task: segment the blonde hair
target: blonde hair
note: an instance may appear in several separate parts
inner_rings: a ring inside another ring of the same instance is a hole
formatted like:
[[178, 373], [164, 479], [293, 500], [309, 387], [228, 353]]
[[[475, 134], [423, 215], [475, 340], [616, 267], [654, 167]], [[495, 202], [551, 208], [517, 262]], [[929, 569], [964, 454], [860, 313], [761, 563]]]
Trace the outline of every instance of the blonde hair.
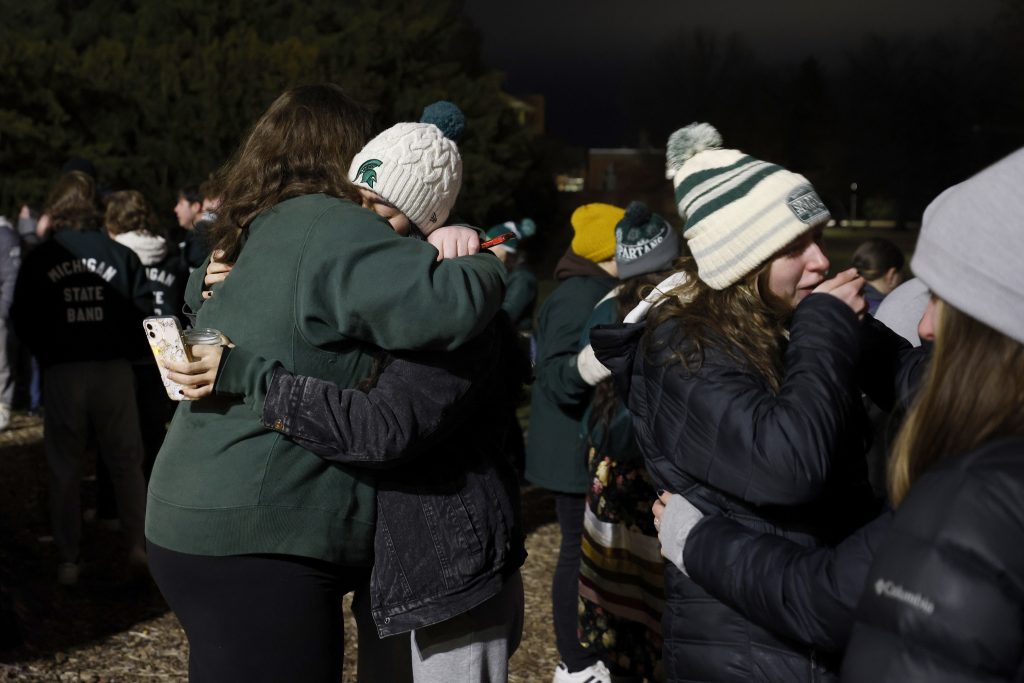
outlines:
[[719, 348], [733, 359], [757, 372], [777, 391], [781, 385], [782, 367], [782, 344], [793, 308], [770, 292], [767, 284], [771, 260], [738, 282], [721, 290], [712, 289], [698, 277], [696, 261], [691, 257], [683, 257], [680, 269], [689, 275], [686, 282], [671, 292], [667, 301], [654, 309], [648, 319], [648, 330], [652, 331], [669, 320], [677, 321], [678, 325], [672, 336], [660, 346], [654, 340], [654, 334], [648, 334], [647, 350], [650, 355], [666, 345], [673, 350], [668, 357], [669, 362], [679, 362], [690, 372], [695, 372], [703, 362], [705, 351], [709, 345]]
[[937, 300], [935, 347], [927, 375], [897, 437], [889, 465], [889, 495], [894, 506], [901, 502], [914, 482], [933, 464], [949, 456], [965, 453], [994, 438], [1013, 435], [1024, 435], [1024, 345], [984, 324], [941, 300]]

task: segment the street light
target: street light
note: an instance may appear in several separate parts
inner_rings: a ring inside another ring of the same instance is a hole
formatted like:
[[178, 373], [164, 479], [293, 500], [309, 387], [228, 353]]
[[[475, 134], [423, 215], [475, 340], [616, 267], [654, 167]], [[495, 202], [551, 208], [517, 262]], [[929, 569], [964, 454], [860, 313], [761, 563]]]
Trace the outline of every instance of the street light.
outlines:
[[850, 217], [851, 221], [856, 220], [857, 212], [857, 194], [858, 186], [857, 182], [851, 182], [850, 187], [851, 194], [850, 203]]

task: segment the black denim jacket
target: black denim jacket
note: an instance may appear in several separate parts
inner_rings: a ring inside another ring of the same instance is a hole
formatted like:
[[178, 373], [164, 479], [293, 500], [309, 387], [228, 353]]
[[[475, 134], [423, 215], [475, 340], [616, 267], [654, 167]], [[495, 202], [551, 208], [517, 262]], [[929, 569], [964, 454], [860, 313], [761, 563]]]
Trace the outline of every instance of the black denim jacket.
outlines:
[[478, 337], [454, 352], [416, 352], [392, 357], [370, 391], [343, 390], [331, 383], [276, 369], [264, 404], [262, 423], [324, 458], [339, 463], [377, 468], [377, 520], [374, 564], [371, 576], [371, 612], [381, 637], [437, 623], [473, 608], [499, 592], [506, 578], [522, 565], [526, 556], [520, 515], [518, 486], [508, 450], [516, 443], [509, 430], [520, 429], [513, 413], [530, 363], [522, 355], [507, 317], [499, 317]]

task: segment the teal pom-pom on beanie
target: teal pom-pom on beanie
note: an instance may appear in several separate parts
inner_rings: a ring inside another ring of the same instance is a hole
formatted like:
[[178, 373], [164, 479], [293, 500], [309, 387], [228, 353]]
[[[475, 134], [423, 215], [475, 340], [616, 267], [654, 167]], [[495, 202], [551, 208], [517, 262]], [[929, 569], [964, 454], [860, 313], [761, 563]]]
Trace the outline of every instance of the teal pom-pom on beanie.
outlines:
[[435, 125], [449, 139], [456, 142], [460, 140], [465, 128], [465, 117], [459, 108], [451, 102], [442, 100], [433, 103], [425, 107], [420, 118], [420, 123], [429, 123]]

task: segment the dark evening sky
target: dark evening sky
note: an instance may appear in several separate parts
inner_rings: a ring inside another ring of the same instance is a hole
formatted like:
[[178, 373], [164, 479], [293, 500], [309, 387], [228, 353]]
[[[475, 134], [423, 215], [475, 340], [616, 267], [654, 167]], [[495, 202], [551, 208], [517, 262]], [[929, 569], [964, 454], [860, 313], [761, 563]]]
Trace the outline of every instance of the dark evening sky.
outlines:
[[843, 62], [845, 52], [857, 46], [866, 34], [918, 38], [940, 32], [970, 32], [990, 26], [1001, 4], [1000, 0], [709, 0], [700, 3], [686, 0], [518, 0], [466, 0], [465, 11], [480, 31], [484, 62], [506, 74], [506, 89], [514, 94], [541, 93], [546, 96], [548, 129], [572, 143], [596, 146], [634, 144], [628, 121], [636, 121], [638, 116], [622, 111], [643, 102], [622, 101], [623, 81], [634, 81], [658, 66], [655, 55], [697, 28], [707, 29], [723, 37], [736, 33], [762, 62], [794, 62], [814, 54], [827, 69]]

